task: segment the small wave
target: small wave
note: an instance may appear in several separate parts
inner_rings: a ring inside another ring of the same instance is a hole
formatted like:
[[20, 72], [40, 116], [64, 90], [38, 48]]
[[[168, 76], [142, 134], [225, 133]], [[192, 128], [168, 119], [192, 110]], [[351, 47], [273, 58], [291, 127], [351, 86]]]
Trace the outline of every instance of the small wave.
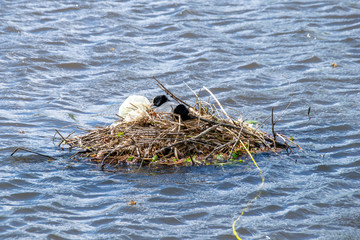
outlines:
[[319, 57], [315, 56], [312, 57], [304, 60], [298, 61], [298, 63], [315, 63], [322, 62], [322, 61]]
[[43, 33], [45, 32], [57, 30], [56, 28], [48, 27], [42, 27], [40, 28], [36, 28], [30, 31], [32, 33]]
[[261, 65], [256, 62], [251, 62], [253, 63], [248, 64], [238, 67], [238, 69], [252, 70], [257, 69], [262, 67], [262, 65]]
[[67, 63], [57, 64], [57, 67], [65, 69], [76, 70], [82, 70], [87, 68], [88, 67], [84, 64], [82, 63], [70, 62], [72, 63]]

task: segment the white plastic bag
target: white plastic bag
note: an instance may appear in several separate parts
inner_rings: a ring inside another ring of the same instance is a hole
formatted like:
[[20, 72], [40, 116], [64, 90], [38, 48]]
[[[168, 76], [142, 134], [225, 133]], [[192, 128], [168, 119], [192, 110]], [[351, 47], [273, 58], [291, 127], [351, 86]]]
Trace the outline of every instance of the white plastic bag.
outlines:
[[148, 99], [146, 97], [138, 95], [131, 95], [125, 100], [119, 108], [118, 114], [119, 116], [124, 118], [132, 111], [139, 110], [137, 109], [146, 110], [150, 109], [150, 103]]

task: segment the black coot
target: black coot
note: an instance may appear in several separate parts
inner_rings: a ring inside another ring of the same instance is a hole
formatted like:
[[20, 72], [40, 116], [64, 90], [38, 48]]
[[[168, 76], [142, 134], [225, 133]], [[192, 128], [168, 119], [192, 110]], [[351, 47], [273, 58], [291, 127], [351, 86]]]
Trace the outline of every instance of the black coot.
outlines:
[[179, 114], [183, 122], [184, 121], [191, 119], [191, 117], [189, 115], [189, 111], [186, 107], [185, 105], [181, 104], [179, 104], [174, 110], [174, 114]]
[[182, 104], [176, 105], [168, 99], [168, 97], [164, 95], [158, 95], [160, 96], [156, 96], [153, 100], [153, 106], [157, 107], [155, 109], [156, 112], [167, 112], [176, 114], [180, 115], [181, 119], [184, 121], [191, 119], [191, 118], [189, 115], [189, 111], [186, 107], [186, 106]]

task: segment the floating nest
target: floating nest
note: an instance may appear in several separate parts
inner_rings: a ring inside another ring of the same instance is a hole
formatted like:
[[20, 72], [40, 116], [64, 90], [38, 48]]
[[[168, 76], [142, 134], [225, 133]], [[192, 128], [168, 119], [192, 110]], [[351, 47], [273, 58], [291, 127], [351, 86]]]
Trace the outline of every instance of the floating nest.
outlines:
[[179, 103], [186, 105], [190, 111], [191, 120], [183, 121], [174, 113], [158, 113], [149, 108], [145, 117], [135, 122], [118, 121], [109, 126], [88, 130], [86, 134], [78, 136], [70, 136], [65, 138], [57, 131], [62, 139], [62, 143], [78, 150], [72, 158], [85, 158], [101, 164], [102, 168], [107, 165], [117, 166], [134, 164], [143, 165], [206, 165], [233, 162], [241, 162], [242, 157], [256, 153], [271, 151], [277, 151], [281, 149], [290, 149], [288, 142], [293, 143], [291, 140], [280, 134], [274, 132], [270, 135], [241, 120], [234, 120], [228, 115], [213, 94], [205, 86], [204, 88], [215, 99], [216, 105], [201, 100], [196, 94], [196, 103], [192, 106], [181, 100], [158, 82], [158, 86]]

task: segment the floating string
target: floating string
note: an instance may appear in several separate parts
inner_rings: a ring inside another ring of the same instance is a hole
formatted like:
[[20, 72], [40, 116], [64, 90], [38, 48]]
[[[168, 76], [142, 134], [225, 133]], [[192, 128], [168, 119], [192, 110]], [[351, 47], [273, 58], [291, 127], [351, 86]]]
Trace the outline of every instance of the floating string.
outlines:
[[235, 227], [235, 226], [237, 222], [245, 212], [246, 211], [247, 211], [252, 203], [259, 197], [260, 197], [262, 188], [264, 184], [265, 178], [264, 178], [262, 170], [259, 168], [256, 162], [252, 156], [250, 152], [242, 141], [240, 139], [240, 142], [243, 147], [247, 152], [252, 160], [254, 164], [259, 171], [262, 181], [259, 187], [258, 193], [253, 199], [248, 202], [246, 206], [238, 217], [233, 223], [232, 225], [233, 233], [237, 239], [237, 240], [241, 240], [241, 239], [237, 233]]

